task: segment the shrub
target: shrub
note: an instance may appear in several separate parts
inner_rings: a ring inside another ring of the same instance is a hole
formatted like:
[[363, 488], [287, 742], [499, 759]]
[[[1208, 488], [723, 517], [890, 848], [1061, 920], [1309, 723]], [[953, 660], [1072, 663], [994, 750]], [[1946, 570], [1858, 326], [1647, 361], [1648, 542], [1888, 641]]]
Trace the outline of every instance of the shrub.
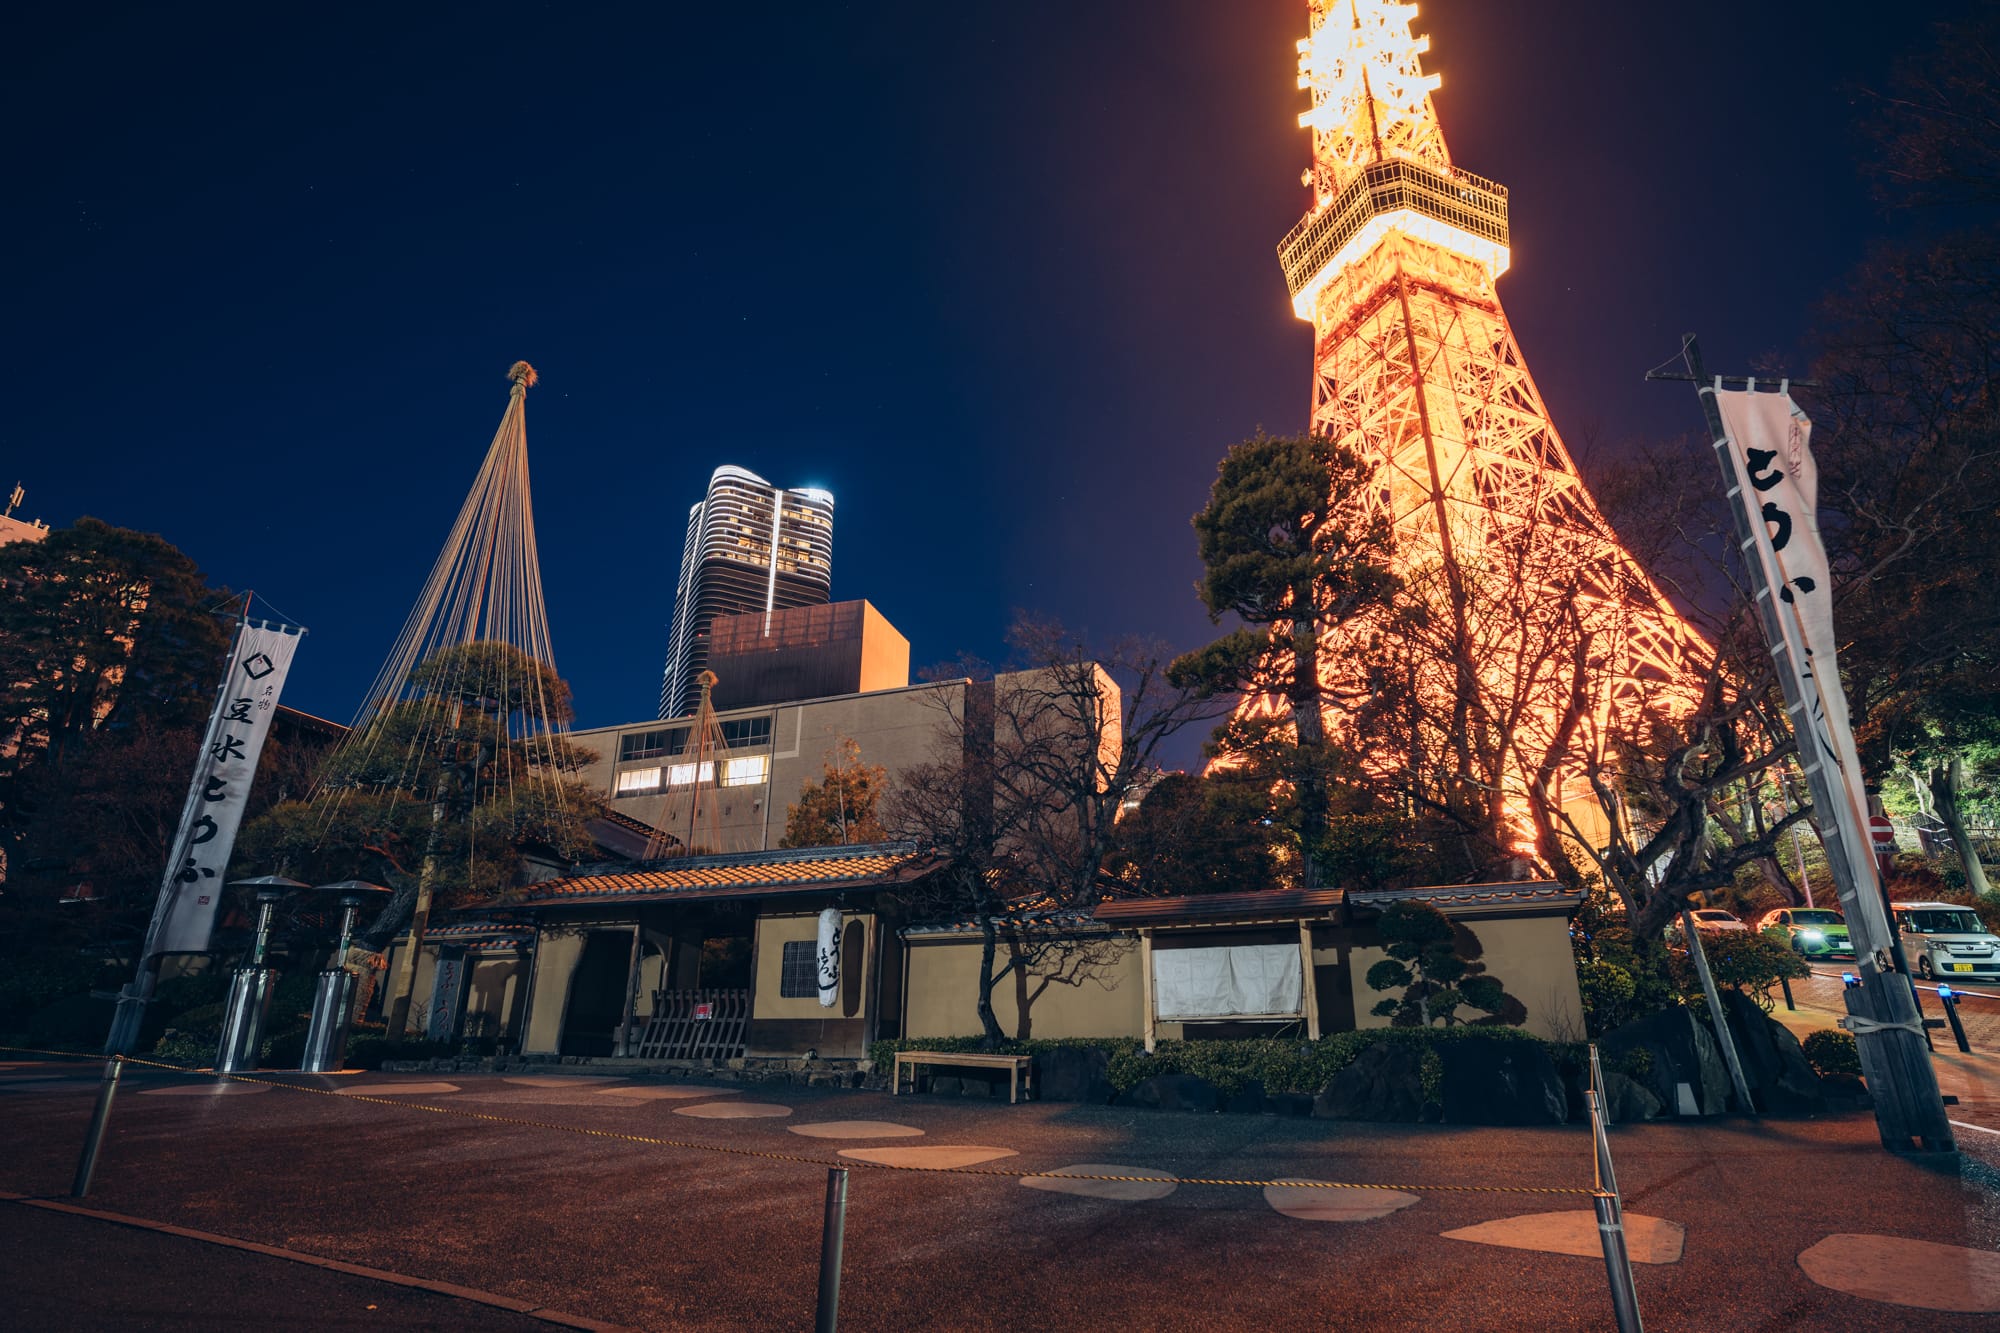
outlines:
[[[1160, 1040], [1153, 1054], [1147, 1055], [1141, 1042], [1128, 1037], [1041, 1039], [1001, 1043], [1001, 1053], [1036, 1054], [1061, 1047], [1100, 1048], [1110, 1055], [1107, 1077], [1114, 1090], [1123, 1093], [1153, 1075], [1186, 1074], [1203, 1078], [1226, 1097], [1239, 1092], [1254, 1079], [1269, 1093], [1316, 1094], [1367, 1047], [1381, 1041], [1412, 1041], [1428, 1047], [1423, 1066], [1428, 1087], [1441, 1078], [1442, 1064], [1433, 1056], [1436, 1042], [1475, 1037], [1490, 1037], [1533, 1042], [1539, 1040], [1516, 1028], [1476, 1025], [1448, 1028], [1386, 1028], [1328, 1034], [1316, 1042], [1294, 1039]], [[981, 1038], [906, 1039], [873, 1043], [869, 1056], [880, 1068], [890, 1067], [896, 1050], [982, 1051]], [[1560, 1060], [1563, 1048], [1543, 1042]]]
[[1839, 1075], [1860, 1075], [1861, 1069], [1855, 1038], [1847, 1032], [1830, 1028], [1811, 1032], [1802, 1042], [1803, 1053], [1816, 1072], [1823, 1077]]
[[169, 1028], [155, 1044], [150, 1058], [163, 1062], [190, 1068], [205, 1068], [212, 1065], [217, 1049], [218, 1039], [214, 1036], [205, 1036]]
[[68, 951], [12, 956], [0, 961], [0, 1032], [27, 1032], [31, 1017], [71, 997], [86, 997], [91, 989], [115, 990], [126, 978], [117, 970], [99, 960]]
[[[1810, 966], [1786, 943], [1753, 931], [1713, 931], [1700, 934], [1712, 977], [1718, 989], [1733, 988], [1749, 995], [1768, 1013], [1775, 1005], [1768, 992], [1781, 978], [1800, 979], [1810, 975]], [[1686, 1003], [1692, 1006], [1706, 1002], [1699, 975], [1690, 952], [1683, 950], [1671, 955], [1672, 980]]]

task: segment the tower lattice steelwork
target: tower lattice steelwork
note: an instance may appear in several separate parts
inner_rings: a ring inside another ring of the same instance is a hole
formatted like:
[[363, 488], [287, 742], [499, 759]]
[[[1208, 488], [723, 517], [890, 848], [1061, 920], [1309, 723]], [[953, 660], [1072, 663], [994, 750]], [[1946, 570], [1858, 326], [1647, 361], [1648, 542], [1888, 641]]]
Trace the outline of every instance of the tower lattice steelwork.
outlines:
[[[1492, 770], [1517, 792], [1535, 781], [1584, 793], [1570, 763], [1547, 764], [1554, 747], [1570, 748], [1680, 691], [1700, 643], [1618, 541], [1587, 493], [1528, 372], [1494, 288], [1510, 261], [1506, 190], [1453, 165], [1430, 95], [1440, 81], [1421, 67], [1429, 39], [1409, 32], [1416, 5], [1385, 0], [1311, 0], [1311, 35], [1299, 44], [1300, 83], [1312, 100], [1300, 123], [1313, 131], [1310, 210], [1278, 247], [1296, 314], [1316, 329], [1309, 429], [1379, 461], [1376, 499], [1392, 516], [1397, 566], [1438, 617], [1454, 617], [1476, 689], [1509, 700], [1513, 718], [1488, 717], [1510, 755]], [[1575, 680], [1552, 647], [1554, 616], [1574, 627], [1592, 662], [1586, 725], [1564, 731], [1561, 719]], [[1466, 694], [1468, 669], [1447, 661], [1411, 661], [1413, 688], [1436, 697]], [[1245, 703], [1251, 714], [1284, 708], [1267, 697]]]

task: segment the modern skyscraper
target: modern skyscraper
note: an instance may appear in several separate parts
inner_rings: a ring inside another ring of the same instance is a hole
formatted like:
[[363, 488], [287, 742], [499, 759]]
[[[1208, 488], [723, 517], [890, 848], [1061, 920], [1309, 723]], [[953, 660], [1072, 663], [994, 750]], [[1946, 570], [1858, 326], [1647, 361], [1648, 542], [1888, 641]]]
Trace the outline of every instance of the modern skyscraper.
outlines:
[[709, 627], [716, 617], [826, 604], [829, 600], [834, 498], [828, 491], [812, 488], [779, 489], [749, 470], [726, 465], [714, 471], [704, 501], [691, 507], [677, 590], [658, 716], [664, 719], [691, 714], [698, 700], [697, 676], [707, 666]]

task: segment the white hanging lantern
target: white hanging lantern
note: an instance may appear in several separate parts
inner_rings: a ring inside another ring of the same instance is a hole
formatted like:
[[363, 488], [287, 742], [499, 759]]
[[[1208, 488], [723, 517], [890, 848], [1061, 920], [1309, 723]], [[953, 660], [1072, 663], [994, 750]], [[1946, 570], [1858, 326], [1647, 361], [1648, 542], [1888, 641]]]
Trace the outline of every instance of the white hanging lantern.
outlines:
[[819, 1004], [823, 1009], [835, 1006], [839, 988], [839, 941], [841, 914], [837, 908], [830, 907], [822, 911], [818, 919], [818, 935], [816, 962]]

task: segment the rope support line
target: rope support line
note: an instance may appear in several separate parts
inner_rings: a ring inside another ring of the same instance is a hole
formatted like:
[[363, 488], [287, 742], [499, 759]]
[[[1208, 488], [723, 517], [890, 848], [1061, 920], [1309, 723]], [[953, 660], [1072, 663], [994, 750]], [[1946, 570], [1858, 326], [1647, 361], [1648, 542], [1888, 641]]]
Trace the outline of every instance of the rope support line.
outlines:
[[[1365, 1182], [1333, 1182], [1292, 1179], [1260, 1180], [1204, 1177], [1091, 1174], [1063, 1170], [1032, 1172], [973, 1166], [927, 1166], [879, 1162], [858, 1158], [833, 1160], [711, 1143], [670, 1139], [615, 1130], [535, 1120], [339, 1090], [309, 1087], [256, 1076], [190, 1068], [131, 1056], [113, 1056], [126, 1064], [224, 1081], [244, 1082], [337, 1099], [344, 1103], [367, 1103], [488, 1123], [530, 1128], [616, 1141], [829, 1168], [862, 1169], [1029, 1180], [1059, 1179], [1132, 1183], [1164, 1183], [1226, 1187], [1280, 1187], [1310, 1189], [1395, 1190], [1413, 1193], [1496, 1193], [1542, 1195], [1593, 1196], [1594, 1188], [1467, 1185], [1424, 1185]], [[88, 1053], [1, 1046], [0, 1051], [92, 1060], [105, 1058]]]

